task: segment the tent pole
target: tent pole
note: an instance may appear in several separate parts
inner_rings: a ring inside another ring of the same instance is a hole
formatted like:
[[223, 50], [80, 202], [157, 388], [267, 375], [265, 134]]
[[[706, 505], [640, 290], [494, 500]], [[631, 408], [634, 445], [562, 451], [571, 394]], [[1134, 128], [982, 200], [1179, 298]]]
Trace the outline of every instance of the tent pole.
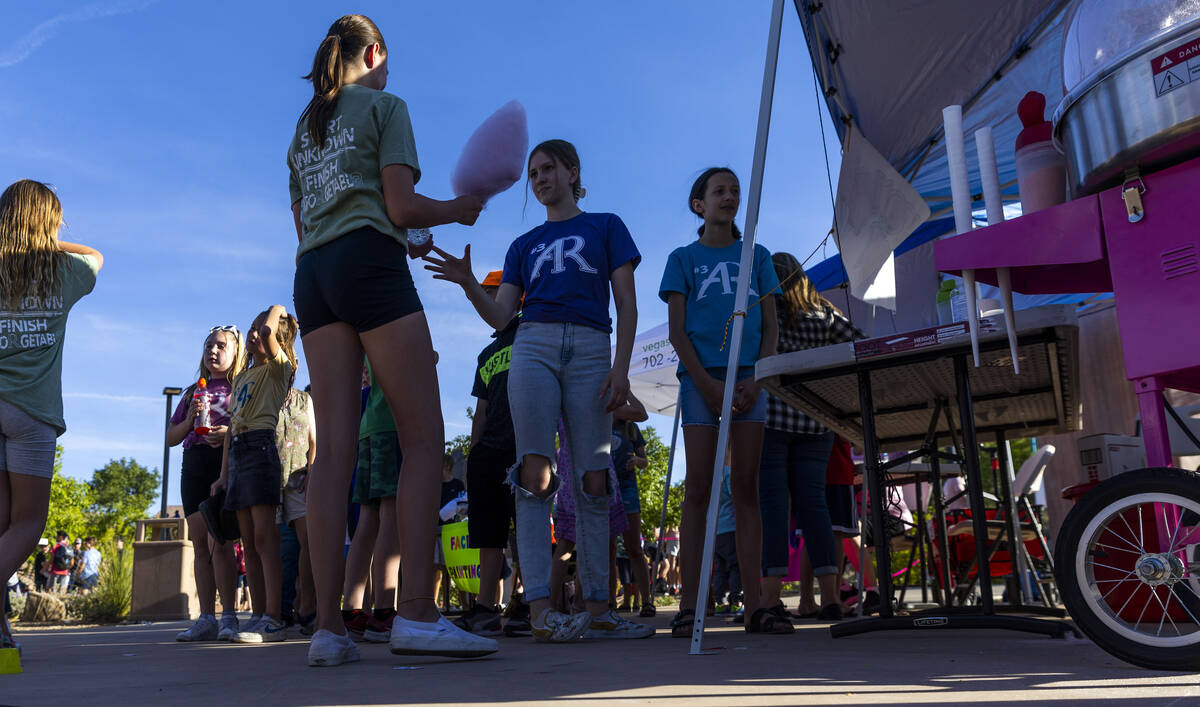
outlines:
[[666, 477], [665, 481], [657, 539], [658, 549], [650, 581], [651, 597], [653, 601], [653, 591], [661, 564], [665, 558], [665, 551], [663, 538], [672, 478], [674, 458], [678, 435], [681, 414], [679, 402], [679, 395], [677, 394]]
[[[698, 584], [696, 588], [695, 618], [689, 651], [691, 655], [700, 655], [709, 593], [717, 515], [730, 431], [731, 411], [750, 284], [753, 273], [756, 229], [761, 195], [783, 16], [784, 0], [774, 0], [772, 10], [762, 88], [744, 235], [735, 300], [732, 331], [728, 343], [729, 351], [718, 438], [704, 536], [704, 544]], [[758, 592], [759, 587], [744, 587], [745, 593]], [[752, 617], [748, 615], [746, 621], [748, 625]]]

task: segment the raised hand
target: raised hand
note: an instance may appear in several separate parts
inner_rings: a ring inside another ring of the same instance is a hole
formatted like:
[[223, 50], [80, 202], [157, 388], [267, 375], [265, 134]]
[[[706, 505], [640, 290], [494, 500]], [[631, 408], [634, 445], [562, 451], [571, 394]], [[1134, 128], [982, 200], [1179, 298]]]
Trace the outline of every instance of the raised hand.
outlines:
[[470, 244], [467, 244], [462, 258], [458, 258], [436, 246], [432, 246], [432, 251], [440, 257], [427, 255], [422, 258], [426, 263], [425, 269], [433, 273], [433, 278], [455, 283], [465, 287], [470, 283], [474, 282], [474, 275], [472, 269], [470, 255]]

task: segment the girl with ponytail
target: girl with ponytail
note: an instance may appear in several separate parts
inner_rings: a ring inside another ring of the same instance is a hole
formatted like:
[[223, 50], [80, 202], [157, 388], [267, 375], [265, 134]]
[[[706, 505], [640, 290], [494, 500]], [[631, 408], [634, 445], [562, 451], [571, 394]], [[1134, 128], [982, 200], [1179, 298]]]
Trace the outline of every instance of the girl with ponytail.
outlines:
[[347, 15], [334, 22], [320, 43], [309, 75], [314, 95], [296, 125], [288, 153], [291, 202], [299, 244], [293, 297], [310, 374], [317, 426], [322, 432], [321, 447], [308, 480], [307, 508], [318, 617], [308, 659], [311, 666], [335, 665], [359, 659], [358, 649], [348, 637], [339, 609], [344, 571], [343, 544], [347, 497], [357, 449], [362, 358], [365, 351], [394, 418], [404, 459], [396, 503], [404, 561], [402, 589], [390, 639], [393, 653], [470, 657], [495, 652], [497, 642], [463, 632], [441, 616], [433, 600], [433, 559], [444, 434], [434, 356], [428, 325], [405, 256], [418, 257], [430, 248], [431, 239], [414, 248], [406, 230], [457, 222], [472, 226], [483, 205], [478, 197], [464, 196], [448, 201], [433, 200], [414, 191], [421, 174], [407, 106], [403, 100], [385, 91], [388, 74], [388, 48], [377, 26], [364, 15]]

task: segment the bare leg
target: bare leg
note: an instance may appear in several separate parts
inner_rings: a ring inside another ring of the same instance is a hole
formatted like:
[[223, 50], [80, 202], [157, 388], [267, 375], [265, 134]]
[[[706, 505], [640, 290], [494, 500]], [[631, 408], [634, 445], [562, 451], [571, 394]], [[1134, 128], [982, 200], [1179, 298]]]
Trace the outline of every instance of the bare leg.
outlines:
[[540, 616], [545, 606], [551, 606], [557, 609], [561, 607], [566, 608], [563, 598], [563, 587], [570, 556], [576, 546], [573, 542], [560, 538], [556, 544], [554, 557], [552, 563], [550, 584], [551, 590], [550, 600], [536, 600], [531, 603], [531, 612], [536, 605], [537, 609], [532, 616]]
[[437, 528], [437, 513], [441, 487], [441, 469], [444, 450], [444, 431], [438, 382], [430, 334], [424, 312], [418, 312], [361, 334], [361, 341], [373, 363], [373, 371], [392, 412], [403, 456], [395, 508], [400, 537], [403, 576], [397, 613], [405, 619], [426, 622], [436, 621], [440, 615], [433, 597], [428, 593], [433, 586], [433, 551]]
[[251, 610], [253, 614], [261, 615], [265, 613], [266, 608], [265, 603], [265, 584], [262, 565], [259, 551], [256, 546], [257, 536], [251, 507], [237, 510], [238, 521], [242, 536], [247, 582], [251, 599]]
[[641, 546], [641, 518], [640, 513], [627, 513], [628, 527], [623, 537], [625, 550], [630, 562], [633, 584], [637, 588], [643, 606], [653, 605], [648, 564]]
[[[50, 494], [51, 479], [0, 470], [0, 574], [5, 580], [13, 574], [33, 551], [46, 523]], [[7, 622], [0, 618], [0, 631], [6, 631]]]
[[373, 551], [378, 542], [378, 534], [380, 527], [380, 510], [369, 505], [360, 506], [359, 520], [346, 557], [342, 609], [362, 609], [365, 605], [365, 596]]
[[311, 560], [308, 545], [307, 519], [302, 517], [293, 522], [300, 545], [299, 572], [300, 590], [296, 608], [299, 615], [309, 617], [315, 612], [316, 602]]
[[382, 499], [378, 512], [379, 524], [372, 562], [373, 607], [377, 610], [395, 608], [401, 560], [394, 498]]
[[215, 614], [216, 588], [216, 582], [214, 570], [214, 557], [210, 557], [209, 549], [212, 544], [204, 518], [198, 511], [186, 517], [186, 521], [188, 525], [189, 535], [193, 539], [194, 553], [193, 568], [197, 594], [201, 614]]
[[743, 602], [748, 618], [761, 606], [759, 583], [762, 572], [762, 533], [758, 484], [758, 476], [764, 427], [762, 423], [733, 423], [731, 427], [732, 456], [731, 489], [735, 513], [737, 554], [743, 586]]
[[306, 334], [302, 341], [309, 369], [317, 427], [322, 437], [308, 478], [306, 510], [318, 617], [316, 627], [344, 636], [345, 628], [339, 612], [345, 571], [344, 540], [346, 525], [346, 502], [357, 449], [358, 427], [361, 399], [362, 352], [357, 334], [351, 326], [336, 322]]
[[257, 550], [262, 571], [262, 584], [265, 595], [264, 607], [265, 614], [277, 620], [282, 620], [281, 606], [282, 602], [282, 583], [280, 546], [281, 542], [279, 526], [275, 523], [276, 507], [269, 505], [255, 505], [250, 508], [254, 521], [255, 546]]
[[683, 428], [687, 467], [680, 533], [679, 572], [682, 576], [682, 587], [680, 595], [680, 609], [695, 609], [699, 583], [708, 505], [710, 498], [718, 428], [698, 425], [690, 425]]
[[478, 597], [478, 602], [485, 607], [494, 608], [498, 605], [500, 593], [500, 579], [503, 563], [503, 551], [498, 548], [480, 548], [480, 591]]

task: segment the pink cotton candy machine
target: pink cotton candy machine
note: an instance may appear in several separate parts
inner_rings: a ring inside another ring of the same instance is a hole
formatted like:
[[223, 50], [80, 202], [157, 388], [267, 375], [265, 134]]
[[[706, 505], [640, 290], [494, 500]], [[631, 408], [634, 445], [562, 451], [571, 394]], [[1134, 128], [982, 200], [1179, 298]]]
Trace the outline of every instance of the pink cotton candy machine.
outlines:
[[1066, 156], [1071, 191], [1074, 195], [1089, 194], [1126, 181], [1126, 170], [1152, 171], [1200, 155], [1200, 0], [1080, 0], [1075, 6], [1064, 38], [1063, 79], [1066, 95], [1054, 114], [1054, 137]]

